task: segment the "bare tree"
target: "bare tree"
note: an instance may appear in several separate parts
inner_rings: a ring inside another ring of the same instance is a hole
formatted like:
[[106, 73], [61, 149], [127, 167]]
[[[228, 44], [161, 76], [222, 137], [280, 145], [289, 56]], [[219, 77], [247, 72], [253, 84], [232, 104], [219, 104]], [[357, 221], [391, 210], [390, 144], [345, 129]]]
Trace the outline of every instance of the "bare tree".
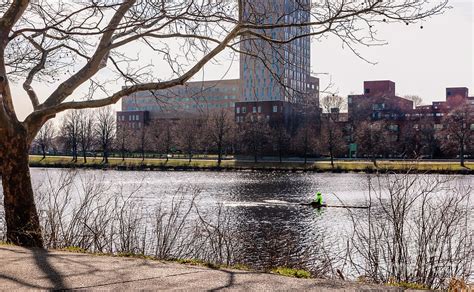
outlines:
[[414, 108], [418, 107], [418, 106], [422, 105], [423, 101], [423, 100], [420, 96], [414, 95], [407, 95], [405, 96], [404, 97], [404, 98], [412, 101], [413, 103]]
[[321, 142], [325, 147], [329, 153], [331, 163], [331, 167], [334, 168], [334, 160], [335, 154], [341, 151], [344, 145], [344, 139], [342, 130], [339, 121], [340, 113], [344, 107], [344, 98], [334, 94], [332, 95], [328, 95], [323, 98], [320, 103], [323, 110], [322, 120]]
[[188, 157], [189, 163], [191, 163], [193, 155], [199, 148], [201, 140], [203, 122], [200, 117], [188, 117], [190, 118], [185, 118], [180, 121], [177, 126], [178, 144], [183, 151]]
[[311, 125], [309, 121], [305, 121], [300, 124], [296, 131], [295, 135], [292, 139], [292, 146], [293, 150], [303, 156], [305, 166], [307, 163], [308, 157], [311, 153], [314, 154], [316, 148], [315, 134], [317, 132], [314, 128], [314, 125]]
[[94, 130], [95, 122], [93, 113], [90, 111], [84, 111], [84, 110], [79, 113], [79, 119], [78, 140], [78, 144], [82, 153], [84, 163], [87, 163], [87, 152], [90, 151], [94, 141], [95, 135]]
[[[261, 11], [248, 11], [251, 7], [250, 2], [241, 0], [233, 2], [225, 0], [197, 2], [193, 0], [175, 1], [143, 1], [129, 0], [106, 2], [93, 2], [37, 1], [20, 0], [3, 2], [0, 6], [0, 140], [0, 157], [6, 215], [8, 240], [21, 245], [43, 246], [28, 168], [28, 154], [32, 141], [43, 124], [65, 110], [103, 107], [118, 102], [122, 97], [141, 91], [165, 89], [185, 83], [207, 63], [224, 50], [229, 49], [239, 52], [240, 37], [257, 38], [270, 43], [286, 43], [304, 37], [334, 34], [355, 52], [358, 44], [371, 45], [380, 43], [375, 35], [377, 25], [392, 22], [414, 23], [419, 20], [443, 12], [448, 0], [432, 5], [424, 1], [407, 0], [393, 1], [376, 0], [335, 2], [327, 0], [310, 7], [307, 2], [295, 1], [296, 9], [311, 9], [311, 18], [294, 20], [287, 23], [261, 21], [266, 14]], [[10, 82], [21, 82], [34, 108], [23, 122], [19, 121], [13, 105], [14, 93]], [[166, 60], [171, 77], [151, 75], [155, 66], [162, 68], [165, 64], [144, 63], [143, 59], [126, 49], [140, 44], [154, 54], [153, 60]], [[299, 27], [310, 28], [294, 35], [273, 38], [265, 33], [269, 28]], [[35, 89], [38, 82], [49, 82], [53, 91], [41, 97]], [[90, 93], [83, 99], [76, 95], [79, 88], [86, 88], [89, 82]], [[126, 83], [126, 87], [116, 90], [112, 84]], [[244, 17], [249, 14], [262, 16], [257, 19]], [[176, 40], [177, 46], [169, 45]]]
[[168, 162], [170, 154], [172, 151], [173, 146], [175, 146], [176, 134], [176, 126], [173, 120], [159, 120], [152, 122], [151, 126], [152, 130], [153, 128], [152, 133], [156, 147], [156, 148], [160, 153], [165, 154], [166, 162]]
[[284, 153], [287, 153], [289, 148], [290, 148], [290, 134], [287, 128], [283, 123], [279, 122], [271, 127], [271, 132], [272, 142], [274, 146], [274, 150], [278, 151], [279, 162], [282, 163]]
[[41, 148], [42, 154], [43, 155], [42, 159], [46, 158], [46, 152], [51, 145], [55, 134], [55, 130], [54, 125], [52, 121], [47, 121], [49, 122], [45, 123], [38, 133], [36, 138], [34, 142], [37, 146]]
[[138, 149], [141, 155], [142, 161], [142, 163], [145, 159], [145, 152], [150, 149], [151, 136], [150, 129], [149, 125], [148, 125], [144, 123], [136, 132], [137, 139], [138, 145]]
[[258, 162], [258, 158], [262, 155], [270, 140], [270, 128], [268, 122], [263, 115], [248, 115], [245, 121], [244, 121], [239, 124], [239, 133], [240, 135], [239, 140], [241, 145], [246, 153], [252, 155], [256, 164]]
[[126, 126], [126, 125], [122, 124], [118, 124], [117, 127], [115, 143], [115, 149], [121, 152], [122, 161], [125, 161], [126, 152], [130, 152], [132, 148], [131, 144], [133, 137], [131, 129]]
[[222, 109], [222, 110], [211, 112], [209, 117], [208, 117], [206, 130], [211, 142], [212, 146], [215, 147], [218, 156], [217, 161], [218, 166], [220, 167], [222, 160], [222, 156], [225, 149], [228, 145], [233, 133], [232, 131], [234, 123], [232, 112]]
[[442, 132], [443, 137], [442, 142], [443, 143], [442, 147], [448, 151], [457, 149], [457, 151], [460, 161], [460, 165], [464, 167], [465, 165], [465, 160], [466, 148], [474, 142], [474, 110], [468, 103], [463, 106], [460, 106], [452, 111], [444, 118], [443, 123], [444, 128]]
[[389, 140], [388, 136], [389, 136], [385, 123], [382, 121], [371, 121], [367, 122], [364, 122], [359, 125], [356, 130], [355, 138], [359, 146], [358, 151], [358, 155], [365, 155], [370, 158], [375, 166], [377, 166], [377, 157], [382, 156], [386, 151], [388, 146], [386, 145]]
[[433, 117], [427, 116], [423, 116], [418, 119], [409, 121], [406, 126], [402, 129], [399, 143], [396, 145], [403, 157], [420, 158], [426, 156], [430, 158], [434, 157], [435, 153], [439, 147], [438, 135]]
[[114, 140], [115, 134], [115, 116], [114, 112], [111, 107], [105, 107], [98, 110], [97, 115], [97, 121], [95, 129], [99, 145], [101, 148], [103, 155], [103, 161], [106, 165], [108, 162], [109, 151], [111, 150], [112, 144]]
[[66, 144], [66, 148], [70, 150], [72, 155], [72, 161], [77, 163], [78, 155], [78, 148], [81, 119], [81, 114], [79, 110], [72, 110], [67, 112], [63, 119], [61, 129], [61, 133], [64, 138]]

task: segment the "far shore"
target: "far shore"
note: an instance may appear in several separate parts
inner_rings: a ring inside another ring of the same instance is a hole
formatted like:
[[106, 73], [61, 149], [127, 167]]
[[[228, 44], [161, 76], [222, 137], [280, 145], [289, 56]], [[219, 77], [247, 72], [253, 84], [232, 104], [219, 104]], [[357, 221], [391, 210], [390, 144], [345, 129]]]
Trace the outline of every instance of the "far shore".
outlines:
[[377, 160], [377, 167], [369, 160], [335, 160], [333, 168], [329, 160], [310, 160], [305, 165], [304, 161], [284, 160], [280, 162], [277, 160], [263, 160], [256, 163], [249, 159], [242, 160], [230, 159], [223, 160], [220, 166], [218, 166], [217, 160], [205, 159], [194, 159], [190, 162], [186, 159], [154, 159], [126, 158], [125, 160], [115, 157], [109, 158], [109, 164], [104, 164], [101, 157], [88, 157], [85, 164], [80, 156], [77, 162], [72, 162], [72, 157], [64, 156], [48, 156], [43, 159], [42, 156], [30, 155], [30, 167], [55, 168], [76, 168], [114, 170], [147, 171], [248, 171], [272, 171], [295, 172], [331, 172], [336, 173], [359, 172], [365, 173], [386, 172], [404, 173], [409, 171], [419, 173], [457, 174], [474, 175], [474, 161], [466, 161], [464, 168], [457, 160], [389, 160], [385, 159]]

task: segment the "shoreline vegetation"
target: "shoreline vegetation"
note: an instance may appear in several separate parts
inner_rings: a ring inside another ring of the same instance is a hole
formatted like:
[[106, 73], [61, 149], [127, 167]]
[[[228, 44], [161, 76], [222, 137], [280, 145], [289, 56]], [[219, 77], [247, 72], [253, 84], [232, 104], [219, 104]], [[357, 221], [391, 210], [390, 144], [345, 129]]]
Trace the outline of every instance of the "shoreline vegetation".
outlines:
[[84, 163], [80, 160], [77, 162], [72, 161], [72, 157], [62, 156], [48, 156], [43, 159], [42, 156], [30, 155], [30, 167], [55, 168], [76, 168], [131, 171], [251, 171], [271, 171], [294, 172], [329, 172], [338, 173], [361, 172], [368, 173], [383, 172], [407, 173], [407, 171], [421, 173], [455, 174], [470, 175], [474, 175], [474, 161], [465, 162], [465, 167], [461, 166], [458, 161], [453, 160], [445, 161], [401, 160], [377, 160], [377, 167], [370, 160], [338, 160], [334, 162], [334, 168], [331, 167], [330, 161], [323, 160], [311, 161], [307, 163], [296, 161], [284, 161], [284, 162], [264, 160], [256, 163], [248, 160], [223, 160], [219, 167], [217, 161], [208, 159], [195, 159], [190, 162], [186, 159], [155, 159], [127, 158], [123, 161], [122, 158], [109, 158], [109, 164], [104, 164], [101, 157], [94, 158], [92, 157], [88, 158], [88, 162]]

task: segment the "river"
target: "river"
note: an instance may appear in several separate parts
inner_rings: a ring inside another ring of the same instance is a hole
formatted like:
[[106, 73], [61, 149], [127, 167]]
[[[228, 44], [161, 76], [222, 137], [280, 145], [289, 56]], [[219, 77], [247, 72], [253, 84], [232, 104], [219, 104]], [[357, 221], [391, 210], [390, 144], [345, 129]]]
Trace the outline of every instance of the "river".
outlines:
[[[330, 205], [366, 206], [368, 197], [368, 178], [375, 176], [358, 173], [339, 174], [327, 173], [254, 172], [182, 172], [174, 171], [158, 172], [79, 170], [74, 181], [79, 179], [88, 184], [99, 183], [108, 186], [107, 190], [111, 193], [134, 194], [133, 199], [140, 203], [143, 208], [151, 210], [161, 203], [164, 206], [170, 205], [176, 196], [184, 194], [185, 199], [190, 200], [193, 193], [198, 193], [196, 204], [202, 210], [211, 210], [220, 204], [231, 216], [232, 225], [246, 237], [240, 241], [248, 244], [240, 250], [239, 258], [246, 263], [253, 263], [258, 267], [293, 265], [288, 259], [301, 260], [303, 250], [310, 246], [318, 246], [323, 243], [327, 246], [334, 245], [334, 249], [343, 249], [346, 241], [350, 236], [352, 220], [365, 217], [367, 211], [363, 209], [348, 210], [341, 208], [331, 208], [316, 210], [299, 204], [311, 201], [317, 191], [322, 191], [324, 202]], [[35, 189], [44, 188], [45, 182], [57, 180], [68, 170], [34, 168], [31, 172]], [[455, 185], [474, 186], [474, 176], [452, 176]], [[445, 194], [439, 194], [441, 201]], [[426, 174], [423, 178], [431, 177]]]

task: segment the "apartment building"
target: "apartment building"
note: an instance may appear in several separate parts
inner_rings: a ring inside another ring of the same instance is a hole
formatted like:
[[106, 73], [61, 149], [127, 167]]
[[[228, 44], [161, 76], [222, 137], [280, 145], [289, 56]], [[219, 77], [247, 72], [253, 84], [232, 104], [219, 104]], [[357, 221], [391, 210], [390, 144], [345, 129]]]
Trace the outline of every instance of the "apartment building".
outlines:
[[215, 110], [225, 109], [233, 111], [236, 102], [240, 101], [241, 98], [239, 93], [240, 79], [231, 79], [229, 80], [201, 81], [189, 82], [181, 86], [177, 86], [164, 90], [139, 92], [122, 98], [122, 111], [117, 113], [117, 125], [134, 129], [138, 129], [140, 125], [150, 120], [165, 119], [177, 119], [188, 116], [205, 113]]
[[319, 108], [319, 79], [311, 76], [310, 65], [311, 61], [310, 54], [310, 37], [296, 37], [309, 34], [309, 27], [296, 25], [310, 20], [310, 1], [280, 0], [275, 1], [261, 0], [246, 1], [243, 16], [244, 20], [251, 23], [267, 25], [277, 25], [282, 24], [291, 26], [256, 30], [254, 32], [276, 42], [264, 40], [253, 36], [243, 37], [241, 44], [240, 76], [242, 81], [240, 90], [242, 97], [242, 101], [237, 103], [235, 110], [236, 122], [242, 122], [250, 115], [261, 115], [271, 123], [282, 122], [288, 125], [290, 121], [294, 121], [303, 110], [305, 104], [311, 103]]

